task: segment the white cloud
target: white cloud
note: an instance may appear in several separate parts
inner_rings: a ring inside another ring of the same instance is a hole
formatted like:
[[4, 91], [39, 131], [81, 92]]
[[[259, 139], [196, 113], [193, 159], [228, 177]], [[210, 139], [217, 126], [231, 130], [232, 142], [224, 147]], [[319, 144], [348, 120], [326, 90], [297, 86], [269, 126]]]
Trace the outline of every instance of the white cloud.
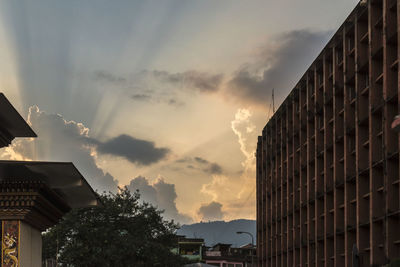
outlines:
[[223, 210], [222, 209], [223, 204], [213, 201], [207, 204], [204, 204], [199, 208], [198, 213], [201, 217], [201, 220], [204, 221], [211, 221], [220, 220], [223, 218], [224, 214]]
[[38, 106], [29, 107], [28, 121], [38, 136], [37, 138], [25, 139], [16, 139], [11, 146], [3, 150], [1, 156], [4, 159], [38, 160], [45, 161], [58, 161], [73, 162], [92, 187], [100, 192], [107, 191], [116, 192], [118, 181], [108, 173], [101, 169], [96, 163], [97, 153], [89, 141], [89, 129], [82, 124], [74, 121], [67, 121], [61, 115], [49, 114], [39, 110]]
[[177, 209], [176, 204], [176, 200], [177, 196], [174, 184], [167, 183], [164, 179], [160, 177], [154, 182], [150, 183], [148, 179], [142, 176], [138, 176], [130, 181], [130, 183], [127, 187], [131, 192], [138, 190], [141, 196], [141, 200], [156, 206], [160, 209], [164, 210], [163, 217], [169, 220], [173, 219], [180, 223], [189, 223], [193, 221], [189, 216], [180, 213]]
[[248, 109], [237, 109], [234, 120], [231, 123], [232, 130], [238, 138], [238, 142], [241, 151], [244, 156], [244, 159], [242, 163], [243, 171], [239, 176], [231, 175], [212, 175], [212, 182], [202, 185], [201, 192], [211, 197], [211, 200], [220, 203], [224, 208], [224, 219], [232, 219], [240, 217], [250, 218], [254, 218], [255, 210], [255, 154], [257, 135], [255, 130], [255, 126], [252, 121], [252, 112]]

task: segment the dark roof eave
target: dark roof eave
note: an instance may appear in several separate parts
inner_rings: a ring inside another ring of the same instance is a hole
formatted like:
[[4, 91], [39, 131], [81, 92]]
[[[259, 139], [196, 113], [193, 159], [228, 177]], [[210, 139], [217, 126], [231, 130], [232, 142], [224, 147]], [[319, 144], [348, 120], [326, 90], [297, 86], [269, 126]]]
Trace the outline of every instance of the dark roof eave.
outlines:
[[88, 183], [72, 162], [51, 162], [29, 161], [0, 161], [0, 180], [27, 181], [39, 181], [43, 182], [51, 189], [55, 192], [60, 195], [71, 208], [76, 208], [101, 205], [98, 195]]
[[3, 93], [0, 93], [0, 131], [5, 131], [12, 136], [12, 139], [16, 137], [37, 137], [36, 133], [32, 129], [8, 100]]

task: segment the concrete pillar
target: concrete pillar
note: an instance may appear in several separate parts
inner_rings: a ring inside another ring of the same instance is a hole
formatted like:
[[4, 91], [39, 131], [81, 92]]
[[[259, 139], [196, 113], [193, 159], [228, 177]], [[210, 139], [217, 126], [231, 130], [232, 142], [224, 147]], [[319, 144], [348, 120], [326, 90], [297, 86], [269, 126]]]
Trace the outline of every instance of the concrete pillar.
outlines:
[[35, 267], [42, 267], [42, 241], [41, 232], [37, 229], [23, 222], [20, 222], [20, 266]]

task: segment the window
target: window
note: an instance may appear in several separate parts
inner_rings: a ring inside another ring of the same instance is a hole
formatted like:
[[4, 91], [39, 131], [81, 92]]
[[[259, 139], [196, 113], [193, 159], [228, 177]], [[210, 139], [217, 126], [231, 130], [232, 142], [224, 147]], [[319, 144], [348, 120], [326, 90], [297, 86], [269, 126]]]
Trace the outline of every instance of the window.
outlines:
[[367, 73], [365, 76], [365, 88], [368, 87], [369, 87], [369, 76]]
[[354, 99], [355, 97], [355, 88], [352, 86], [348, 86], [348, 100], [350, 101]]
[[349, 36], [348, 43], [348, 51], [351, 51], [354, 47], [354, 38], [352, 35], [350, 38]]
[[322, 73], [318, 73], [318, 77], [317, 75], [318, 79], [318, 85], [321, 85], [323, 82]]
[[309, 84], [309, 89], [310, 95], [313, 95], [314, 93], [314, 85], [311, 81]]
[[340, 47], [338, 47], [336, 51], [336, 64], [342, 63], [340, 62], [343, 60], [342, 51], [341, 52], [342, 48]]
[[320, 115], [318, 118], [318, 129], [320, 129], [324, 126], [324, 122], [323, 113], [321, 117]]

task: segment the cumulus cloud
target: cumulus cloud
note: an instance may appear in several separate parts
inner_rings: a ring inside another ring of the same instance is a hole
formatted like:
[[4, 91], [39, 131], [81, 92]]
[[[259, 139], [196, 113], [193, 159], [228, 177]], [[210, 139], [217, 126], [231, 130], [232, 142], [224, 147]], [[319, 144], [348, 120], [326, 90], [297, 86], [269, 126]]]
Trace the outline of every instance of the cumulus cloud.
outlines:
[[254, 162], [255, 158], [254, 154], [256, 147], [256, 139], [257, 135], [255, 132], [255, 125], [251, 121], [252, 112], [248, 109], [238, 109], [235, 115], [235, 119], [231, 123], [231, 127], [233, 131], [238, 138], [238, 142], [240, 146], [241, 151], [247, 159], [243, 164], [244, 167], [252, 166], [256, 163]]
[[231, 123], [232, 130], [237, 137], [239, 146], [244, 158], [242, 162], [243, 170], [239, 175], [228, 176], [223, 174], [217, 175], [212, 175], [212, 180], [208, 183], [202, 185], [201, 192], [211, 197], [212, 201], [220, 203], [224, 206], [225, 218], [249, 217], [254, 214], [255, 200], [255, 152], [257, 136], [254, 123], [252, 121], [252, 112], [247, 109], [238, 109]]
[[176, 163], [181, 163], [186, 164], [186, 168], [190, 169], [195, 170], [201, 171], [208, 174], [220, 174], [224, 173], [222, 167], [218, 164], [214, 162], [211, 162], [203, 158], [199, 157], [185, 157], [180, 159], [176, 160]]
[[93, 138], [89, 134], [89, 129], [81, 123], [73, 121], [67, 121], [62, 115], [56, 114], [49, 114], [39, 110], [38, 106], [34, 106], [29, 109], [28, 122], [38, 135], [38, 138], [28, 139], [18, 139], [13, 142], [12, 146], [3, 150], [1, 156], [4, 159], [12, 159], [62, 161], [73, 162], [78, 168], [93, 187], [101, 192], [104, 191], [111, 191], [115, 192], [117, 190], [118, 182], [113, 176], [99, 167], [96, 162], [98, 154], [107, 154], [124, 158], [133, 163], [139, 165], [149, 165], [157, 162], [165, 158], [170, 150], [166, 148], [157, 148], [153, 142], [139, 139], [126, 135], [121, 135], [102, 142]]
[[40, 111], [38, 107], [34, 106], [29, 109], [28, 122], [39, 136], [37, 138], [29, 139], [18, 139], [13, 142], [12, 146], [2, 152], [2, 159], [24, 159], [50, 161], [60, 161], [73, 162], [88, 181], [91, 186], [100, 191], [117, 191], [118, 181], [108, 173], [102, 170], [96, 163], [96, 153], [90, 145], [89, 129], [82, 124], [74, 121], [67, 121], [60, 115], [50, 114]]
[[139, 139], [126, 135], [120, 135], [104, 142], [99, 142], [97, 148], [97, 152], [104, 154], [109, 154], [122, 157], [133, 163], [141, 165], [149, 165], [157, 162], [163, 159], [167, 156], [170, 151], [168, 148], [157, 148], [153, 142]]
[[248, 103], [264, 105], [270, 101], [271, 91], [273, 88], [278, 95], [283, 96], [293, 88], [295, 84], [312, 62], [331, 35], [331, 31], [315, 31], [305, 29], [288, 32], [280, 35], [266, 43], [263, 47], [258, 50], [256, 54], [256, 58], [253, 62], [246, 64], [239, 69], [228, 82], [226, 94], [232, 95], [241, 102], [244, 101]]
[[222, 175], [213, 175], [212, 178], [211, 182], [202, 185], [201, 192], [211, 197], [213, 201], [226, 202], [232, 200], [232, 198], [236, 197], [239, 189], [239, 187], [236, 180], [235, 184], [231, 182], [228, 176]]
[[224, 214], [224, 213], [222, 210], [222, 204], [214, 201], [210, 202], [211, 203], [201, 205], [201, 206], [198, 211], [198, 215], [202, 218], [201, 220], [207, 221], [211, 221], [220, 220], [223, 218]]
[[154, 205], [158, 205], [157, 196], [157, 192], [155, 188], [151, 185], [150, 185], [148, 180], [144, 177], [142, 176], [138, 176], [130, 181], [130, 184], [126, 187], [132, 192], [139, 190], [141, 196], [141, 200], [144, 202], [150, 203]]
[[127, 188], [131, 191], [139, 190], [140, 195], [143, 202], [151, 203], [164, 211], [164, 217], [167, 219], [173, 219], [181, 223], [189, 223], [193, 221], [189, 216], [179, 213], [176, 206], [176, 200], [177, 196], [174, 184], [170, 184], [165, 182], [163, 178], [158, 178], [154, 183], [150, 183], [149, 180], [142, 176], [139, 176], [131, 180], [131, 181]]

